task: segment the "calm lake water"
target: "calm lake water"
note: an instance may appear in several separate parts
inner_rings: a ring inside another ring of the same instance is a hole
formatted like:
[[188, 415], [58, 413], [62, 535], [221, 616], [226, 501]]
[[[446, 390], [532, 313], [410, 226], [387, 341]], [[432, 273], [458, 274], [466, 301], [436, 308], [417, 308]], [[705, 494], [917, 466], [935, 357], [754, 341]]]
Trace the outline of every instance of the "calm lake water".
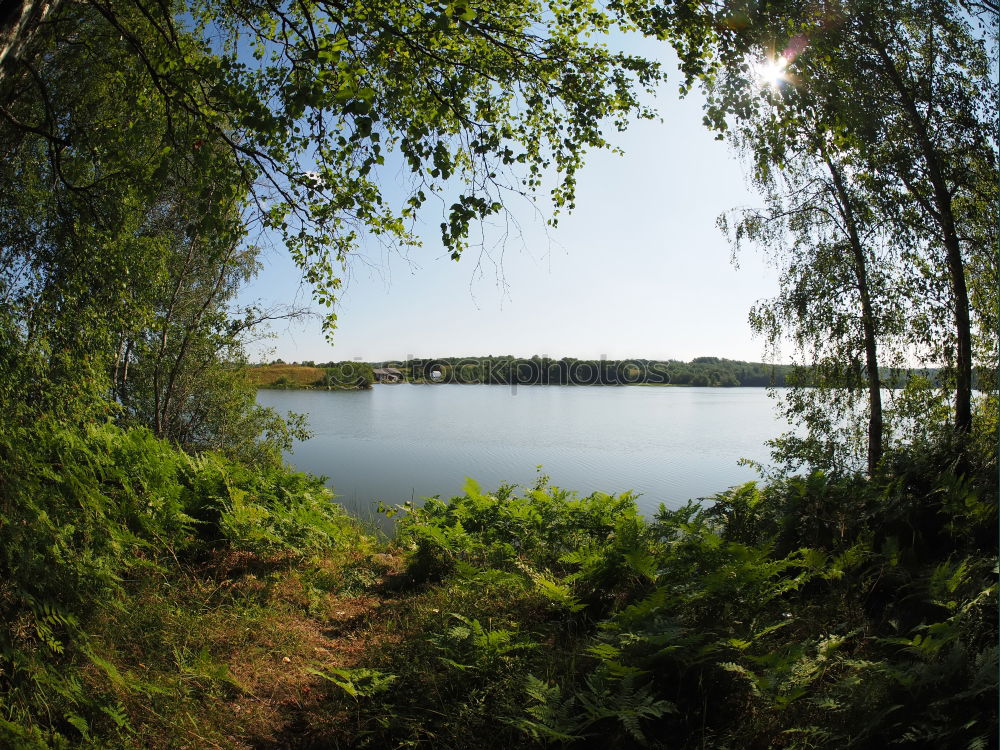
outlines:
[[532, 484], [539, 464], [554, 484], [586, 494], [596, 491], [615, 493], [631, 490], [641, 494], [638, 506], [649, 515], [663, 502], [670, 508], [758, 477], [755, 470], [737, 463], [741, 457], [767, 463], [768, 450], [764, 443], [787, 429], [774, 415], [774, 402], [762, 388], [618, 387], [553, 386], [415, 385], [377, 385], [370, 391], [350, 392], [258, 390], [258, 402], [283, 412], [307, 413], [314, 438], [296, 444], [287, 459], [300, 470], [326, 476], [342, 504], [363, 517], [370, 517], [375, 501], [394, 504], [430, 496], [459, 494], [465, 477], [474, 477], [486, 491], [504, 482]]

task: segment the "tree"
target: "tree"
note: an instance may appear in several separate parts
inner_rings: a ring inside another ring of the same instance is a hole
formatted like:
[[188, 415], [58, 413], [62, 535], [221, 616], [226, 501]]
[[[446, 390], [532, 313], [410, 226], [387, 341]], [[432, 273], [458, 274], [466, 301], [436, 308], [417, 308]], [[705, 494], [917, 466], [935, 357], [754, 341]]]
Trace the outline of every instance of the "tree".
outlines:
[[[810, 91], [781, 92], [777, 84], [761, 86], [762, 103], [754, 113], [739, 118], [728, 131], [739, 148], [754, 155], [753, 183], [767, 199], [767, 209], [740, 211], [732, 235], [738, 249], [745, 239], [757, 244], [782, 272], [779, 296], [755, 306], [750, 315], [751, 325], [776, 353], [789, 335], [804, 360], [785, 402], [786, 416], [800, 416], [809, 433], [805, 440], [789, 434], [781, 442], [786, 458], [830, 467], [851, 465], [850, 455], [860, 441], [852, 440], [857, 397], [866, 392], [867, 431], [864, 447], [869, 475], [876, 473], [885, 443], [879, 349], [887, 346], [897, 354], [904, 325], [899, 311], [906, 308], [900, 287], [898, 237], [890, 237], [873, 206], [874, 197], [856, 177], [858, 148], [853, 139], [837, 129], [837, 118], [824, 111], [824, 103]], [[719, 223], [728, 230], [725, 217]]]
[[[850, 204], [850, 190], [864, 183], [880, 224], [893, 225], [893, 232], [906, 239], [906, 252], [898, 258], [907, 278], [944, 297], [942, 304], [910, 294], [910, 344], [921, 356], [948, 364], [953, 375], [954, 425], [959, 434], [970, 430], [973, 323], [985, 321], [982, 314], [970, 309], [967, 262], [993, 252], [964, 205], [986, 205], [979, 197], [985, 184], [996, 184], [996, 105], [981, 93], [990, 89], [987, 50], [958, 5], [940, 0], [896, 0], [887, 4], [864, 0], [822, 5], [793, 1], [749, 7], [733, 3], [705, 4], [691, 0], [662, 6], [646, 2], [625, 2], [619, 7], [645, 31], [670, 40], [680, 56], [685, 90], [701, 80], [709, 97], [705, 123], [722, 133], [756, 117], [760, 88], [753, 85], [753, 62], [762, 60], [772, 79], [782, 81], [788, 107], [772, 122], [771, 141], [785, 140], [784, 127], [804, 111], [797, 105], [820, 103], [825, 132], [851, 141], [851, 176], [838, 166], [836, 153], [826, 167], [842, 208]], [[826, 162], [827, 140], [820, 137], [806, 151]], [[772, 157], [771, 144], [757, 142], [755, 157], [765, 162]], [[770, 168], [785, 168], [785, 162], [770, 161]], [[844, 245], [856, 254], [857, 242]]]
[[235, 291], [257, 270], [256, 249], [246, 243], [247, 190], [229, 179], [237, 167], [226, 144], [210, 140], [192, 119], [173, 118], [170, 126], [175, 134], [204, 135], [198, 148], [181, 153], [165, 147], [163, 110], [150, 82], [116, 44], [100, 37], [101, 26], [83, 14], [76, 32], [89, 43], [54, 50], [28, 67], [58, 100], [15, 96], [17, 117], [54, 126], [60, 135], [14, 127], [0, 127], [0, 149], [5, 155], [0, 174], [13, 189], [0, 195], [0, 286], [4, 384], [0, 397], [4, 418], [13, 424], [52, 418], [74, 422], [112, 417], [131, 425], [142, 425], [190, 450], [216, 449], [256, 461], [274, 461], [302, 425], [293, 417], [289, 423], [255, 405], [255, 393], [241, 370], [245, 337], [276, 311], [231, 308]]
[[[77, 30], [87, 43], [55, 51], [29, 66], [30, 78], [46, 81], [50, 98], [21, 97], [16, 107], [5, 106], [4, 113], [18, 122], [39, 124], [31, 130], [10, 125], [0, 128], [0, 180], [10, 188], [0, 193], [0, 316], [3, 320], [6, 383], [4, 410], [9, 417], [14, 412], [79, 418], [104, 410], [105, 379], [113, 361], [114, 336], [124, 325], [135, 326], [147, 320], [154, 279], [138, 271], [158, 266], [162, 245], [147, 226], [148, 210], [158, 190], [161, 147], [155, 124], [135, 119], [134, 111], [155, 110], [155, 102], [114, 50], [87, 36], [90, 28], [82, 23]], [[78, 73], [83, 62], [91, 78], [84, 85]]]
[[[606, 15], [583, 8], [549, 13], [547, 6], [526, 1], [474, 7], [383, 3], [349, 7], [334, 3], [251, 6], [218, 2], [150, 6], [133, 0], [89, 1], [46, 5], [44, 24], [26, 2], [16, 24], [12, 3], [0, 13], [5, 59], [0, 70], [0, 170], [9, 190], [0, 195], [0, 295], [5, 303], [0, 322], [7, 378], [0, 396], [25, 421], [43, 413], [90, 420], [113, 412], [190, 448], [233, 446], [234, 425], [257, 411], [231, 363], [241, 361], [241, 336], [268, 315], [254, 310], [235, 315], [227, 308], [237, 286], [256, 268], [245, 238], [251, 228], [281, 237], [327, 305], [339, 284], [338, 271], [362, 232], [409, 244], [418, 240], [407, 226], [428, 199], [444, 200], [443, 240], [457, 258], [472, 222], [502, 209], [501, 196], [537, 193], [548, 173], [556, 175], [555, 207], [571, 207], [575, 173], [588, 147], [604, 147], [605, 118], [624, 128], [626, 116], [644, 113], [634, 89], [656, 80], [655, 66], [585, 41], [585, 33], [610, 27]], [[408, 165], [412, 178], [405, 191], [382, 192], [378, 172]]]
[[995, 105], [985, 104], [983, 94], [990, 86], [987, 54], [953, 4], [940, 2], [893, 3], [884, 9], [861, 6], [855, 22], [848, 27], [842, 39], [857, 55], [857, 64], [842, 71], [873, 84], [877, 116], [858, 118], [851, 124], [866, 136], [883, 185], [907, 197], [913, 210], [902, 217], [914, 231], [925, 235], [932, 265], [947, 269], [951, 300], [953, 343], [943, 350], [945, 360], [954, 363], [956, 428], [962, 433], [971, 430], [972, 352], [972, 329], [966, 265], [969, 257], [985, 251], [961, 214], [960, 204], [975, 198], [983, 169], [996, 179]]
[[327, 372], [318, 383], [322, 386], [343, 389], [370, 389], [375, 379], [372, 366], [367, 363], [346, 361], [337, 363], [327, 363], [326, 368]]
[[[465, 247], [471, 223], [503, 210], [503, 198], [512, 194], [535, 195], [549, 175], [557, 178], [550, 194], [555, 210], [572, 207], [576, 176], [586, 149], [607, 147], [602, 128], [609, 122], [622, 129], [630, 116], [651, 114], [637, 102], [636, 88], [653, 84], [657, 76], [655, 65], [587, 41], [587, 34], [609, 30], [611, 18], [588, 3], [567, 6], [524, 0], [483, 3], [408, 3], [390, 0], [351, 5], [333, 1], [251, 4], [212, 0], [171, 5], [129, 0], [89, 0], [80, 4], [54, 3], [43, 25], [7, 26], [20, 52], [0, 80], [0, 103], [7, 128], [43, 138], [57, 156], [65, 149], [86, 149], [93, 136], [63, 127], [64, 102], [46, 73], [48, 59], [77, 51], [79, 38], [125, 60], [124, 66], [157, 101], [142, 111], [146, 126], [160, 128], [165, 152], [189, 154], [206, 141], [224, 143], [238, 166], [227, 180], [250, 193], [257, 220], [280, 235], [322, 302], [330, 306], [339, 283], [339, 264], [345, 262], [363, 233], [391, 243], [420, 244], [408, 224], [431, 198], [442, 205], [441, 240], [456, 259]], [[412, 175], [399, 197], [381, 188], [380, 174], [396, 174], [402, 164]], [[87, 85], [92, 68], [78, 68], [81, 85]], [[45, 101], [45, 116], [23, 111]]]
[[[190, 451], [213, 449], [235, 456], [273, 463], [280, 461], [280, 450], [290, 447], [289, 438], [304, 435], [296, 416], [286, 425], [273, 411], [255, 405], [255, 389], [246, 376], [245, 343], [264, 322], [280, 318], [300, 317], [305, 312], [294, 309], [233, 308], [233, 301], [241, 286], [258, 272], [257, 247], [246, 244], [241, 200], [222, 207], [227, 220], [202, 225], [204, 204], [216, 202], [215, 186], [199, 184], [199, 173], [174, 175], [174, 182], [165, 187], [163, 196], [149, 211], [148, 230], [163, 241], [159, 266], [146, 268], [152, 286], [149, 317], [121, 330], [112, 375], [113, 395], [124, 410], [126, 422], [151, 428], [157, 437], [166, 438]], [[227, 151], [220, 151], [219, 158], [228, 159]]]

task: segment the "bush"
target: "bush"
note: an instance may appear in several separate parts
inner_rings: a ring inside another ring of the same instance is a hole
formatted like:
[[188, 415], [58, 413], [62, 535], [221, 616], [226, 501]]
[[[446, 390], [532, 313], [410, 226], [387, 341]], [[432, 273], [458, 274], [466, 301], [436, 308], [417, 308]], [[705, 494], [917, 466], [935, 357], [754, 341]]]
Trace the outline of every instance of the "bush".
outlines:
[[[408, 728], [389, 743], [430, 730], [454, 738], [482, 735], [492, 715], [504, 715], [523, 742], [552, 742], [571, 746], [667, 744], [678, 747], [988, 747], [996, 743], [996, 479], [975, 469], [957, 475], [965, 451], [946, 442], [895, 453], [879, 478], [814, 474], [733, 488], [707, 504], [664, 510], [648, 523], [638, 516], [630, 496], [595, 495], [582, 499], [544, 483], [523, 492], [507, 485], [488, 495], [470, 480], [462, 496], [405, 508], [398, 539], [411, 549], [409, 570], [417, 582], [438, 582], [430, 596], [460, 610], [448, 624], [427, 619], [428, 637], [464, 667], [447, 678], [460, 685], [427, 708], [451, 716], [454, 721], [415, 719], [412, 695], [430, 697], [445, 678], [429, 660], [434, 653], [406, 647], [398, 658], [379, 661], [380, 668], [401, 676], [379, 710], [407, 714]], [[495, 648], [523, 642], [551, 644], [518, 652], [488, 686], [468, 671]], [[489, 695], [489, 707], [475, 712], [464, 702], [466, 693]], [[508, 613], [492, 642], [486, 624], [501, 611]], [[493, 746], [517, 744], [516, 736], [498, 733]], [[469, 654], [470, 639], [483, 641], [483, 654]]]
[[546, 477], [540, 477], [537, 485], [520, 495], [513, 485], [503, 485], [493, 494], [484, 493], [475, 481], [466, 479], [465, 494], [446, 502], [436, 498], [427, 499], [421, 507], [409, 502], [399, 508], [406, 512], [399, 522], [398, 535], [401, 543], [415, 547], [409, 571], [419, 580], [438, 579], [451, 572], [459, 562], [506, 568], [525, 562], [541, 569], [567, 569], [562, 560], [564, 555], [607, 542], [621, 523], [636, 522], [639, 518], [633, 495], [627, 493], [619, 496], [597, 493], [581, 499], [573, 492], [549, 486]]

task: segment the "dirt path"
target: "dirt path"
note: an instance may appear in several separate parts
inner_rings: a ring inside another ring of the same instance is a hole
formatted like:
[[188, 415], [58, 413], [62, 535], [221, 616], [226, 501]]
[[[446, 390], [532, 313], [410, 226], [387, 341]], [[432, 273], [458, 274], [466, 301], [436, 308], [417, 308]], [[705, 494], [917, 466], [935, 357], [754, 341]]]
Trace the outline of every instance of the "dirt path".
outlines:
[[405, 595], [400, 596], [398, 583], [405, 564], [401, 555], [381, 554], [372, 556], [372, 561], [383, 569], [382, 575], [361, 594], [351, 596], [326, 594], [317, 613], [284, 617], [279, 625], [288, 646], [262, 660], [259, 654], [234, 654], [230, 666], [234, 679], [246, 690], [229, 705], [233, 719], [256, 730], [239, 739], [236, 746], [264, 750], [347, 747], [352, 745], [348, 729], [351, 721], [340, 701], [330, 701], [330, 694], [341, 689], [318, 673], [363, 667], [366, 655], [394, 645], [401, 637], [396, 628], [387, 627], [396, 617]]

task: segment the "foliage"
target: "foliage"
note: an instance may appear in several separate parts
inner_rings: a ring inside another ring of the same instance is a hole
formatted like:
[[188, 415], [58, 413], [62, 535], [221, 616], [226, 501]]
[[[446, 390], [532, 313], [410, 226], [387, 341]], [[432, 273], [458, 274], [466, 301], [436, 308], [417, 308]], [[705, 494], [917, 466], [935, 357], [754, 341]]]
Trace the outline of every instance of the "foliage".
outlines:
[[[836, 130], [825, 118], [821, 106], [800, 90], [790, 106], [738, 119], [730, 130], [732, 141], [755, 157], [754, 183], [767, 199], [766, 209], [740, 211], [731, 235], [737, 249], [747, 240], [760, 247], [781, 273], [779, 295], [752, 307], [750, 325], [776, 355], [789, 339], [801, 364], [786, 381], [793, 388], [782, 403], [786, 416], [805, 427], [806, 437], [785, 436], [779, 451], [786, 461], [827, 470], [860, 463], [866, 453], [868, 473], [876, 472], [887, 440], [884, 418], [881, 372], [887, 362], [901, 369], [906, 303], [900, 289], [899, 236], [890, 236], [871, 207], [877, 201], [851, 176], [856, 170], [853, 144], [844, 137], [836, 138]], [[728, 230], [728, 219], [722, 216], [719, 223]], [[784, 165], [779, 171], [772, 168], [775, 162]]]
[[[644, 520], [630, 495], [579, 495], [547, 484], [485, 492], [470, 479], [461, 497], [403, 506], [397, 540], [386, 545], [362, 533], [317, 479], [288, 471], [279, 458], [303, 425], [258, 408], [242, 367], [245, 335], [274, 312], [234, 306], [239, 285], [256, 271], [253, 224], [283, 239], [322, 303], [332, 304], [340, 271], [362, 236], [411, 245], [425, 205], [442, 198], [441, 241], [457, 258], [474, 223], [503, 211], [502, 197], [550, 192], [555, 212], [570, 207], [585, 151], [605, 147], [604, 130], [650, 114], [637, 97], [660, 77], [655, 65], [587, 39], [613, 31], [612, 17], [589, 2], [234, 4], [221, 0], [174, 4], [55, 1], [20, 25], [1, 17], [0, 152], [0, 319], [0, 744], [13, 747], [358, 746], [511, 747], [521, 745], [728, 747], [983, 747], [997, 744], [997, 399], [992, 389], [971, 415], [972, 353], [986, 376], [995, 375], [995, 109], [981, 97], [991, 54], [957, 6], [938, 0], [853, 1], [840, 6], [616, 2], [608, 8], [678, 48], [685, 86], [707, 85], [707, 124], [723, 133], [735, 118], [777, 212], [789, 207], [787, 189], [821, 181], [821, 192], [776, 231], [796, 233], [775, 323], [761, 310], [759, 328], [773, 337], [791, 329], [813, 357], [794, 371], [704, 357], [685, 363], [488, 358], [407, 362], [408, 379], [476, 382], [764, 384], [880, 386], [887, 342], [946, 364], [940, 383], [913, 377], [888, 412], [900, 435], [865, 477], [839, 458], [855, 446], [824, 399], [794, 388], [790, 408], [816, 430], [784, 451], [829, 469], [745, 486]], [[776, 40], [810, 96], [747, 87], [749, 62]], [[332, 363], [305, 384], [365, 386], [372, 381], [366, 365]], [[862, 309], [861, 321], [833, 295], [846, 284]], [[412, 180], [391, 194], [379, 186], [402, 166]], [[741, 227], [746, 238], [775, 242], [756, 220]], [[955, 389], [953, 412], [938, 384]]]
[[517, 495], [515, 486], [503, 485], [493, 494], [485, 494], [473, 480], [467, 478], [464, 495], [445, 502], [432, 497], [420, 505], [409, 503], [398, 507], [406, 513], [399, 523], [399, 540], [405, 545], [413, 545], [416, 551], [411, 564], [411, 574], [422, 580], [439, 577], [453, 571], [460, 564], [488, 565], [501, 569], [516, 570], [518, 561], [530, 560], [544, 570], [559, 569], [563, 556], [606, 540], [623, 524], [636, 522], [637, 513], [632, 495], [611, 496], [598, 493], [579, 499], [572, 492], [546, 486], [547, 477], [540, 476], [537, 485], [525, 495]]
[[[427, 622], [435, 647], [452, 649], [445, 662], [470, 695], [484, 689], [500, 701], [504, 686], [485, 687], [474, 666], [519, 638], [560, 643], [553, 653], [529, 651], [519, 656], [526, 706], [508, 696], [509, 725], [523, 733], [521, 741], [585, 746], [589, 742], [697, 747], [789, 746], [798, 747], [965, 746], [995, 739], [996, 676], [985, 668], [996, 659], [996, 481], [988, 471], [969, 481], [948, 473], [962, 450], [938, 446], [890, 455], [891, 472], [880, 480], [812, 474], [759, 487], [752, 483], [716, 496], [712, 505], [663, 510], [648, 525], [623, 503], [596, 525], [588, 504], [542, 484], [520, 495], [507, 486], [488, 496], [470, 482], [463, 496], [409, 510], [400, 524], [400, 541], [413, 546], [410, 571], [417, 581], [439, 580], [433, 600], [473, 600], [481, 614], [451, 615], [459, 626]], [[425, 674], [431, 655], [418, 649], [379, 662], [400, 670], [400, 691], [411, 692], [440, 679]], [[479, 732], [487, 717], [453, 709], [463, 691], [451, 687], [440, 706], [452, 712], [455, 725], [434, 721], [434, 733]], [[391, 693], [381, 710], [399, 712], [401, 725], [386, 730], [399, 741], [420, 722], [400, 693]], [[483, 617], [498, 610], [497, 591], [507, 600], [504, 629], [487, 631]], [[549, 546], [539, 517], [549, 517], [560, 532]], [[490, 597], [481, 586], [488, 579], [508, 581]], [[507, 670], [494, 678], [517, 679]]]
[[340, 669], [335, 668], [325, 671], [313, 670], [313, 673], [332, 683], [352, 697], [356, 698], [372, 696], [387, 690], [395, 678], [394, 676], [381, 673], [376, 670], [366, 669]]
[[[392, 746], [434, 739], [436, 746], [462, 748], [472, 736], [485, 747], [568, 745], [721, 747], [966, 746], [996, 741], [996, 453], [969, 464], [952, 431], [905, 451], [891, 451], [880, 477], [809, 475], [744, 486], [644, 520], [630, 496], [576, 495], [547, 484], [485, 492], [470, 480], [462, 496], [403, 507], [397, 534], [408, 563], [389, 588], [380, 582], [385, 547], [360, 533], [317, 480], [278, 468], [248, 467], [210, 452], [191, 457], [145, 431], [95, 423], [83, 432], [43, 424], [5, 432], [0, 450], [30, 472], [2, 476], [3, 676], [0, 680], [4, 741], [15, 746], [162, 745], [177, 731], [252, 745], [264, 737], [239, 733], [244, 721], [264, 732], [262, 718], [227, 713], [261, 679], [299, 685], [296, 701], [309, 694], [308, 708], [273, 703], [282, 726], [307, 726], [287, 742]], [[326, 631], [368, 627], [368, 646], [323, 659], [279, 660], [280, 675], [253, 677], [299, 636], [282, 632], [289, 621]], [[350, 626], [337, 610], [373, 600], [371, 614]]]
[[[538, 193], [544, 176], [555, 178], [554, 207], [570, 209], [584, 151], [605, 146], [604, 129], [643, 113], [635, 91], [656, 81], [656, 66], [586, 41], [586, 33], [609, 31], [610, 20], [596, 9], [515, 2], [500, 7], [300, 4], [254, 8], [213, 3], [146, 5], [117, 2], [50, 3], [43, 17], [12, 29], [17, 3], [0, 20], [4, 55], [13, 30], [16, 53], [0, 65], [0, 176], [11, 189], [0, 194], [0, 423], [0, 745], [144, 745], [144, 727], [155, 726], [154, 739], [166, 745], [198, 701], [236, 695], [243, 689], [218, 642], [197, 644], [218, 607], [211, 594], [196, 596], [219, 556], [262, 568], [302, 566], [303, 610], [320, 611], [331, 575], [321, 569], [343, 546], [362, 556], [368, 545], [318, 480], [290, 474], [278, 458], [302, 424], [253, 407], [254, 393], [241, 370], [245, 334], [272, 313], [235, 307], [237, 287], [258, 269], [248, 232], [260, 227], [283, 240], [324, 303], [331, 304], [339, 269], [363, 232], [406, 245], [418, 242], [407, 226], [428, 198], [446, 198], [442, 239], [456, 258], [474, 221], [500, 212], [504, 195]], [[263, 619], [232, 604], [224, 577], [213, 586], [241, 635]], [[398, 195], [382, 195], [378, 172], [408, 166], [414, 182]], [[375, 673], [340, 673], [343, 684], [379, 683]]]
[[[300, 423], [257, 408], [241, 367], [246, 339], [261, 322], [280, 314], [253, 306], [235, 308], [236, 291], [258, 269], [256, 248], [246, 244], [248, 188], [232, 178], [238, 170], [230, 152], [198, 126], [197, 117], [167, 114], [146, 69], [122, 45], [122, 34], [108, 29], [96, 8], [66, 4], [60, 9], [59, 32], [88, 39], [88, 45], [53, 45], [23, 73], [32, 80], [11, 89], [0, 140], [4, 152], [3, 179], [15, 188], [0, 196], [0, 295], [4, 300], [0, 315], [5, 357], [0, 405], [13, 424], [52, 418], [72, 425], [113, 415], [121, 424], [145, 426], [192, 451], [214, 448], [248, 460], [280, 461], [280, 449], [302, 431]], [[198, 144], [180, 152], [169, 145], [172, 138]], [[45, 127], [27, 131], [16, 124], [41, 121]], [[56, 99], [39, 98], [37, 86]]]
[[[613, 30], [613, 19], [590, 2], [573, 5], [517, 0], [497, 4], [380, 2], [343, 5], [324, 1], [248, 7], [217, 0], [150, 6], [119, 0], [108, 3], [57, 3], [22, 51], [19, 64], [3, 68], [0, 84], [16, 105], [5, 120], [7, 129], [91, 157], [108, 154], [130, 181], [139, 176], [106, 127], [88, 132], [65, 126], [65, 109], [74, 106], [47, 75], [34, 75], [52, 56], [72, 55], [81, 26], [103, 54], [115, 58], [141, 97], [142, 130], [155, 132], [160, 156], [149, 166], [177, 156], [198, 161], [218, 144], [234, 167], [219, 182], [239, 195], [250, 192], [253, 217], [280, 236], [323, 305], [332, 306], [342, 264], [356, 249], [362, 233], [378, 237], [391, 245], [420, 243], [410, 224], [425, 203], [441, 198], [440, 240], [455, 259], [463, 252], [472, 223], [503, 211], [503, 200], [512, 195], [533, 196], [552, 184], [549, 196], [555, 210], [573, 208], [577, 172], [588, 149], [607, 147], [605, 127], [624, 128], [630, 116], [652, 116], [637, 96], [659, 79], [656, 65], [587, 39]], [[402, 168], [412, 176], [398, 191], [383, 191], [382, 180]], [[78, 86], [95, 88], [94, 69], [88, 63], [74, 70]], [[44, 103], [52, 110], [30, 117], [21, 107]]]
[[[7, 742], [61, 745], [73, 737], [129, 735], [132, 726], [120, 703], [121, 695], [156, 694], [157, 688], [131, 673], [125, 674], [101, 656], [101, 633], [89, 629], [96, 615], [127, 609], [133, 582], [149, 575], [170, 580], [183, 575], [183, 568], [218, 546], [259, 556], [280, 555], [300, 561], [342, 546], [364, 544], [350, 521], [318, 480], [274, 467], [251, 468], [210, 453], [191, 457], [142, 429], [123, 430], [110, 424], [92, 425], [82, 432], [45, 423], [0, 432], [0, 452], [5, 460], [0, 487], [4, 499], [0, 525], [0, 547], [3, 551], [0, 606], [6, 626], [0, 631], [0, 700]], [[206, 657], [195, 654], [183, 669], [210, 679], [221, 679]], [[98, 687], [84, 679], [88, 669], [102, 675]], [[24, 468], [25, 474], [12, 475], [10, 466]]]
[[234, 310], [239, 288], [258, 273], [257, 247], [246, 245], [239, 201], [223, 207], [220, 225], [211, 226], [203, 213], [207, 204], [220, 200], [218, 188], [199, 185], [197, 177], [183, 173], [175, 177], [184, 180], [147, 208], [150, 233], [163, 243], [162, 256], [148, 259], [163, 264], [159, 269], [149, 269], [150, 317], [123, 326], [119, 333], [111, 383], [116, 401], [122, 405], [123, 422], [151, 427], [156, 435], [170, 439], [190, 451], [216, 449], [248, 459], [265, 458], [273, 463], [280, 460], [280, 442], [257, 439], [266, 433], [284, 430], [302, 434], [294, 419], [283, 424], [274, 412], [255, 406], [255, 392], [247, 380], [244, 347], [252, 333], [268, 320], [299, 315], [299, 311], [262, 310], [254, 306]]
[[[953, 423], [958, 432], [971, 432], [973, 374], [995, 361], [997, 106], [990, 70], [997, 53], [996, 40], [983, 24], [995, 24], [996, 6], [932, 0], [852, 1], [820, 5], [792, 0], [751, 7], [739, 2], [661, 4], [629, 0], [617, 6], [649, 36], [669, 40], [680, 58], [683, 94], [698, 84], [707, 96], [705, 124], [732, 142], [749, 163], [752, 183], [764, 193], [766, 207], [742, 213], [732, 228], [734, 239], [757, 244], [782, 272], [779, 294], [755, 307], [750, 322], [772, 347], [791, 341], [799, 363], [811, 369], [786, 408], [809, 433], [806, 442], [791, 436], [778, 445], [778, 457], [817, 468], [838, 468], [866, 452], [868, 473], [876, 473], [885, 446], [892, 441], [891, 407], [883, 410], [879, 368], [915, 360], [944, 365], [941, 383], [953, 397]], [[993, 390], [994, 377], [980, 383]], [[995, 290], [984, 294], [984, 282]]]
[[328, 363], [325, 367], [326, 372], [317, 384], [329, 388], [346, 389], [350, 390], [357, 389], [367, 389], [371, 387], [375, 379], [372, 366], [368, 363], [347, 361], [346, 362]]
[[[584, 360], [567, 357], [556, 360], [546, 357], [519, 358], [505, 355], [482, 357], [451, 357], [431, 359], [411, 359], [404, 362], [394, 361], [383, 364], [399, 369], [409, 382], [511, 385], [673, 385], [704, 387], [783, 387], [791, 384], [790, 376], [811, 377], [818, 374], [817, 368], [743, 361], [709, 356], [697, 357], [688, 362], [639, 358], [626, 360]], [[902, 388], [915, 377], [921, 377], [936, 385], [941, 383], [941, 371], [933, 368], [880, 368], [879, 377], [885, 387]], [[435, 370], [441, 374], [439, 378], [432, 377]]]
[[257, 387], [274, 388], [319, 388], [341, 390], [369, 389], [375, 380], [372, 366], [368, 363], [348, 361], [349, 362], [330, 362], [318, 366], [311, 364], [294, 365], [279, 364], [251, 367], [248, 371], [249, 380]]

